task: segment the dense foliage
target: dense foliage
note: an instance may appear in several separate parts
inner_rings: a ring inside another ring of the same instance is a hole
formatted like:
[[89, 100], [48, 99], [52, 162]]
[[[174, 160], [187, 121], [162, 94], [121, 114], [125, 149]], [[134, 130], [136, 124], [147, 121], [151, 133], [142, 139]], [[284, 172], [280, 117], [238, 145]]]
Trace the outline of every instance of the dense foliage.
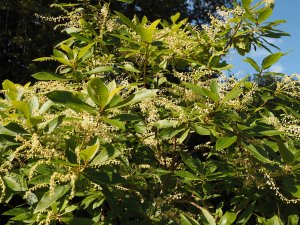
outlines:
[[0, 144], [0, 175], [1, 223], [16, 224], [48, 225], [153, 224], [211, 225], [220, 224], [282, 224], [297, 225], [299, 220], [300, 184], [300, 117], [299, 110], [300, 88], [298, 75], [290, 76], [269, 72], [269, 68], [283, 56], [282, 52], [271, 53], [260, 64], [248, 57], [244, 60], [258, 72], [249, 78], [238, 80], [222, 73], [232, 67], [224, 58], [233, 47], [242, 57], [252, 49], [273, 47], [266, 38], [279, 38], [287, 34], [275, 28], [284, 21], [264, 22], [272, 14], [273, 1], [263, 1], [253, 4], [251, 0], [242, 0], [242, 6], [236, 5], [234, 9], [221, 8], [217, 17], [212, 17], [211, 25], [200, 28], [190, 24], [178, 14], [173, 15], [169, 21], [161, 20], [150, 21], [145, 17], [131, 19], [118, 12], [111, 12], [107, 3], [98, 6], [87, 4], [64, 4], [60, 6], [71, 20], [60, 25], [70, 37], [56, 46], [51, 56], [36, 59], [40, 61], [61, 63], [55, 73], [40, 72], [33, 75], [38, 81], [33, 85], [27, 84], [23, 86], [6, 80], [2, 84]]
[[[52, 63], [37, 64], [32, 62], [33, 59], [42, 56], [51, 54], [53, 46], [54, 46], [65, 37], [64, 33], [60, 33], [58, 28], [54, 32], [55, 21], [57, 21], [59, 11], [56, 4], [64, 2], [64, 0], [0, 0], [0, 80], [10, 79], [15, 82], [21, 83], [25, 83], [33, 80], [30, 75], [40, 70], [45, 70], [50, 71], [55, 69], [58, 64]], [[122, 2], [116, 1], [100, 0], [101, 4], [104, 2], [111, 2], [110, 9], [119, 11], [128, 16], [135, 14], [140, 15], [145, 15], [154, 20], [158, 18], [167, 18], [180, 11], [183, 17], [187, 17], [192, 21], [199, 23], [204, 23], [209, 22], [208, 14], [216, 12], [216, 6], [226, 5], [230, 5], [231, 0], [220, 0], [216, 1], [204, 0], [197, 1], [177, 0], [171, 0], [165, 1], [161, 0], [141, 1], [139, 0]], [[78, 2], [85, 2], [89, 4], [99, 5], [99, 0], [86, 0]], [[69, 20], [63, 14], [59, 20]], [[68, 3], [76, 3], [78, 0], [69, 0]]]

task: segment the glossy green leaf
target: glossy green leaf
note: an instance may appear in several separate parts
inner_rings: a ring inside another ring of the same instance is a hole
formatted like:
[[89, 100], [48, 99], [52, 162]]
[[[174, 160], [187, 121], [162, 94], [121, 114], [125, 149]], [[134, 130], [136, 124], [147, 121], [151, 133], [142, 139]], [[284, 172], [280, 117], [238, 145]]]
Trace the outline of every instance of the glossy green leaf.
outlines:
[[197, 221], [188, 215], [184, 214], [180, 214], [181, 224], [182, 225], [200, 225]]
[[122, 177], [116, 173], [110, 172], [99, 171], [95, 169], [89, 168], [88, 168], [84, 170], [83, 174], [86, 178], [95, 183], [101, 185], [113, 185], [125, 183], [128, 183], [125, 178]]
[[252, 2], [252, 0], [242, 0], [242, 5], [245, 9], [249, 9], [250, 6]]
[[262, 162], [267, 163], [271, 163], [272, 161], [267, 157], [266, 153], [263, 154], [262, 152], [258, 151], [258, 150], [254, 145], [250, 144], [245, 144], [243, 141], [242, 143], [243, 147], [248, 151], [257, 159]]
[[38, 203], [34, 211], [35, 214], [43, 211], [49, 208], [54, 203], [67, 193], [70, 189], [70, 186], [68, 185], [61, 186], [57, 185], [54, 188], [53, 192], [47, 191], [49, 192], [46, 192]]
[[178, 170], [180, 171], [176, 171], [174, 174], [179, 177], [184, 178], [182, 179], [190, 181], [193, 180], [200, 180], [200, 178], [191, 173], [191, 172], [183, 170]]
[[277, 141], [277, 143], [279, 150], [281, 156], [284, 162], [290, 165], [291, 164], [294, 162], [294, 155], [287, 147], [282, 141]]
[[237, 214], [232, 212], [228, 212], [228, 210], [220, 219], [219, 223], [217, 224], [220, 225], [230, 225], [234, 223], [237, 217]]
[[258, 65], [252, 58], [248, 57], [245, 59], [244, 60], [244, 61], [249, 63], [257, 72], [260, 72], [261, 69], [260, 68]]
[[174, 137], [182, 131], [184, 130], [182, 129], [180, 129], [176, 128], [178, 129], [171, 127], [163, 129], [162, 129], [160, 133], [159, 132], [159, 136], [162, 140], [166, 140], [170, 139]]
[[85, 111], [89, 112], [93, 114], [97, 113], [97, 110], [88, 104], [81, 100], [79, 95], [78, 94], [66, 91], [53, 91], [46, 94], [46, 95], [49, 99], [55, 103], [64, 105], [76, 111]]
[[104, 108], [107, 103], [109, 96], [109, 91], [108, 89], [101, 79], [97, 77], [89, 81], [87, 88], [88, 93], [91, 99], [102, 109]]
[[126, 130], [125, 125], [122, 121], [116, 119], [112, 119], [104, 117], [100, 118], [105, 122], [120, 129], [124, 131]]
[[293, 214], [295, 215], [289, 215], [288, 218], [288, 224], [286, 225], [298, 225], [299, 223], [299, 215]]
[[171, 16], [170, 18], [172, 23], [175, 24], [178, 20], [180, 17], [180, 13], [179, 12], [177, 13], [176, 14]]
[[115, 148], [110, 144], [105, 144], [98, 155], [92, 160], [91, 164], [94, 165], [100, 164], [108, 160], [113, 159], [117, 157], [121, 154], [121, 152]]
[[233, 144], [237, 141], [237, 136], [233, 136], [229, 137], [224, 137], [218, 138], [217, 142], [216, 143], [216, 150], [220, 150], [221, 149], [227, 148]]
[[44, 128], [44, 131], [50, 133], [52, 133], [61, 123], [62, 125], [63, 120], [65, 117], [65, 115], [60, 115], [52, 119], [48, 122], [47, 123]]
[[87, 146], [85, 149], [80, 151], [80, 157], [86, 162], [87, 162], [93, 159], [97, 152], [99, 148], [99, 146], [100, 144], [98, 139], [97, 139], [95, 144], [91, 145], [92, 146]]
[[209, 211], [204, 208], [201, 207], [202, 215], [202, 223], [205, 225], [216, 225], [216, 222], [214, 218], [210, 213]]
[[28, 103], [23, 101], [22, 101], [15, 100], [11, 101], [11, 104], [18, 110], [27, 118], [30, 118], [31, 116], [31, 112], [29, 106], [29, 104]]
[[111, 108], [120, 108], [124, 107], [128, 105], [132, 105], [138, 102], [140, 102], [144, 100], [152, 97], [156, 95], [157, 90], [143, 89], [144, 90], [140, 90], [132, 94], [122, 101]]
[[279, 52], [272, 54], [264, 58], [262, 62], [262, 69], [267, 69], [269, 68], [277, 62], [284, 54], [282, 52]]
[[253, 213], [254, 208], [252, 205], [246, 209], [241, 213], [239, 215], [235, 224], [238, 225], [246, 225]]
[[83, 58], [87, 58], [86, 57], [89, 52], [93, 47], [95, 44], [95, 42], [93, 42], [84, 47], [79, 51], [78, 56], [77, 55], [78, 60]]
[[269, 18], [272, 14], [273, 13], [273, 9], [270, 7], [266, 7], [265, 9], [258, 14], [258, 18], [257, 20], [259, 24], [263, 22]]
[[127, 71], [136, 73], [140, 73], [141, 71], [135, 68], [133, 65], [129, 64], [125, 64], [124, 66], [119, 66], [122, 68], [126, 70]]
[[199, 125], [194, 124], [196, 125], [191, 125], [192, 129], [197, 133], [201, 135], [210, 135], [210, 130]]
[[284, 224], [281, 220], [276, 214], [275, 216], [274, 216], [270, 219], [268, 219], [266, 225], [284, 225]]
[[115, 12], [119, 18], [120, 18], [122, 22], [132, 29], [133, 31], [137, 32], [137, 28], [135, 24], [129, 19], [121, 13], [119, 12]]
[[96, 74], [100, 73], [113, 71], [113, 67], [111, 66], [101, 66], [97, 67], [91, 70], [84, 73], [86, 75]]
[[39, 72], [34, 74], [31, 76], [38, 80], [50, 80], [65, 81], [70, 80], [68, 79], [63, 77], [57, 74], [48, 72]]
[[141, 39], [143, 42], [150, 43], [153, 41], [153, 35], [155, 30], [157, 26], [160, 22], [160, 19], [157, 20], [152, 23], [152, 24], [147, 27], [144, 27], [144, 25], [141, 25], [137, 26], [137, 30], [141, 37]]
[[27, 188], [27, 184], [24, 176], [12, 173], [10, 173], [10, 174], [3, 177], [3, 179], [5, 183], [8, 187], [14, 191], [18, 192], [23, 191], [25, 191], [29, 188]]

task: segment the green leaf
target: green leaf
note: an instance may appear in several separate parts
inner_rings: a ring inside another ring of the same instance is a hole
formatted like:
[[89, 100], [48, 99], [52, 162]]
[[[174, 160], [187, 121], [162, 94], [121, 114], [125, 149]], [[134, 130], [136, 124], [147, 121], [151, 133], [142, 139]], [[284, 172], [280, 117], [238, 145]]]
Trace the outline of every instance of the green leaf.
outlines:
[[169, 127], [164, 129], [159, 133], [159, 137], [163, 140], [167, 140], [170, 139], [174, 137], [179, 133], [184, 130], [182, 129], [180, 129], [176, 128], [178, 129], [171, 127]]
[[264, 130], [266, 131], [261, 131], [258, 133], [266, 136], [273, 136], [285, 134], [285, 132], [276, 130]]
[[188, 171], [181, 170], [174, 172], [175, 175], [184, 179], [185, 180], [191, 181], [192, 180], [200, 180], [200, 178], [199, 178], [190, 172]]
[[95, 169], [91, 168], [86, 168], [83, 172], [83, 174], [86, 178], [95, 183], [101, 185], [113, 185], [125, 183], [128, 183], [125, 178], [122, 177], [116, 173], [110, 172], [99, 171]]
[[211, 85], [211, 90], [209, 90], [207, 89], [194, 84], [186, 82], [183, 82], [183, 85], [190, 89], [196, 94], [203, 97], [207, 97], [214, 101], [215, 103], [218, 102], [219, 98], [217, 83], [215, 80], [214, 80]]
[[178, 121], [177, 120], [173, 120], [166, 119], [162, 120], [159, 120], [157, 121], [152, 125], [160, 129], [164, 128], [175, 127], [178, 125]]
[[236, 98], [240, 96], [243, 92], [243, 90], [242, 89], [238, 89], [234, 88], [229, 92], [228, 92], [222, 100], [221, 103], [224, 103]]
[[176, 14], [171, 16], [170, 18], [172, 23], [175, 24], [178, 20], [180, 17], [180, 13], [179, 12], [177, 13]]
[[211, 99], [216, 102], [219, 100], [219, 91], [218, 84], [215, 78], [211, 83], [210, 86], [211, 93], [215, 96], [212, 98]]
[[55, 103], [61, 104], [72, 109], [76, 111], [82, 111], [82, 110], [95, 114], [97, 113], [97, 110], [88, 104], [84, 102], [80, 99], [78, 94], [74, 93], [76, 94], [66, 91], [53, 91], [46, 94], [46, 96], [52, 101]]
[[288, 225], [298, 225], [299, 220], [299, 216], [295, 214], [293, 215], [289, 215], [288, 218]]
[[266, 20], [272, 15], [273, 11], [272, 7], [266, 7], [265, 9], [258, 14], [258, 18], [257, 20], [259, 24]]
[[5, 183], [8, 187], [14, 191], [18, 192], [19, 191], [26, 191], [28, 189], [27, 186], [25, 178], [21, 175], [16, 174], [12, 173], [10, 173], [10, 174], [3, 177]]
[[138, 102], [140, 102], [144, 100], [152, 97], [156, 95], [157, 90], [143, 89], [144, 90], [140, 90], [132, 94], [125, 99], [121, 102], [110, 108], [120, 108], [128, 105], [132, 105]]
[[277, 141], [277, 143], [281, 157], [282, 157], [283, 161], [289, 165], [291, 165], [294, 161], [294, 155], [286, 146], [282, 141]]
[[67, 116], [63, 115], [58, 115], [60, 116], [53, 118], [55, 119], [52, 119], [48, 122], [47, 123], [44, 129], [44, 131], [48, 133], [52, 133], [63, 121], [63, 119]]
[[252, 2], [252, 0], [242, 0], [242, 4], [243, 8], [248, 9], [249, 9], [250, 6]]
[[77, 57], [78, 59], [78, 60], [82, 58], [86, 58], [87, 54], [89, 54], [89, 52], [95, 44], [95, 42], [93, 42], [89, 44], [81, 49]]
[[10, 100], [21, 100], [22, 97], [24, 93], [24, 89], [21, 85], [17, 84], [15, 84], [12, 82], [8, 80], [4, 80], [2, 84], [3, 90], [5, 90], [5, 97]]
[[235, 224], [238, 225], [246, 225], [248, 221], [253, 213], [253, 210], [254, 208], [252, 204], [251, 206], [244, 210], [239, 216]]
[[97, 34], [93, 27], [84, 19], [82, 17], [79, 21], [80, 25], [81, 25], [85, 28], [92, 34], [95, 36], [97, 36]]
[[217, 142], [216, 143], [216, 150], [218, 150], [222, 149], [227, 148], [237, 141], [237, 136], [233, 136], [231, 137], [224, 137], [218, 138]]
[[112, 119], [104, 117], [100, 118], [105, 122], [110, 124], [111, 125], [116, 127], [124, 131], [126, 130], [125, 125], [122, 121], [116, 119]]
[[10, 123], [0, 128], [0, 134], [11, 135], [9, 136], [24, 135], [29, 134], [22, 126], [17, 123], [11, 122]]
[[237, 214], [232, 212], [228, 212], [228, 210], [220, 219], [219, 223], [217, 224], [220, 225], [229, 225], [233, 224], [237, 217]]
[[280, 218], [276, 215], [274, 216], [270, 219], [268, 219], [266, 225], [284, 225]]
[[249, 63], [257, 72], [260, 72], [261, 69], [260, 68], [258, 65], [252, 58], [248, 57], [245, 59], [244, 60], [244, 61]]
[[300, 199], [300, 184], [299, 180], [297, 184], [297, 181], [296, 183], [294, 179], [290, 177], [286, 177], [283, 181], [284, 186], [286, 191], [288, 192], [295, 197], [299, 199]]
[[92, 100], [102, 109], [104, 108], [107, 103], [109, 96], [109, 90], [100, 78], [97, 77], [88, 82], [87, 89], [89, 95]]
[[243, 147], [248, 151], [257, 159], [262, 162], [267, 163], [272, 163], [272, 161], [268, 159], [266, 153], [261, 152], [257, 150], [255, 146], [251, 144], [247, 144], [243, 142], [242, 143]]
[[183, 85], [193, 91], [194, 93], [203, 97], [206, 97], [206, 93], [205, 89], [197, 85], [191, 83], [185, 82], [183, 82]]
[[113, 71], [113, 67], [111, 66], [100, 66], [98, 67], [97, 67], [91, 70], [84, 73], [86, 75], [96, 74], [104, 72], [108, 72]]
[[22, 113], [26, 118], [30, 118], [31, 116], [30, 107], [29, 109], [29, 104], [23, 101], [13, 100], [12, 99], [11, 103], [14, 107]]
[[216, 225], [215, 219], [214, 218], [209, 212], [209, 211], [204, 208], [201, 207], [202, 215], [202, 221], [204, 225]]
[[183, 214], [180, 214], [181, 221], [181, 225], [200, 225], [197, 221], [188, 215], [186, 214], [187, 215]]
[[188, 129], [184, 131], [178, 139], [178, 143], [181, 144], [185, 141], [188, 136], [190, 132], [190, 129]]
[[264, 58], [262, 62], [262, 69], [267, 69], [277, 62], [284, 54], [282, 52], [278, 52], [273, 54], [272, 54]]
[[121, 13], [120, 12], [116, 12], [115, 10], [115, 12], [119, 18], [120, 18], [122, 22], [132, 29], [133, 31], [137, 32], [137, 28], [133, 22]]
[[53, 193], [50, 193], [50, 191], [46, 192], [38, 203], [34, 211], [34, 214], [41, 212], [45, 210], [67, 193], [70, 189], [70, 186], [68, 185], [61, 186], [57, 185], [54, 188]]
[[120, 66], [120, 68], [122, 68], [126, 70], [127, 71], [136, 73], [140, 73], [142, 71], [140, 71], [133, 66], [134, 65], [128, 64], [123, 65], [125, 66]]
[[117, 157], [121, 154], [121, 152], [115, 148], [110, 144], [104, 144], [103, 147], [104, 147], [100, 152], [93, 160], [91, 163], [91, 165], [95, 165], [100, 164], [108, 160], [113, 159]]
[[53, 59], [61, 63], [70, 67], [74, 66], [73, 65], [71, 61], [64, 58], [52, 56]]
[[210, 135], [210, 130], [199, 125], [191, 125], [191, 128], [197, 133], [201, 135]]
[[160, 22], [160, 19], [156, 20], [152, 23], [152, 24], [147, 27], [143, 27], [145, 26], [141, 24], [142, 25], [137, 26], [137, 30], [141, 37], [141, 39], [143, 42], [150, 43], [153, 41], [153, 35], [155, 30], [157, 26]]
[[62, 81], [66, 81], [70, 79], [68, 79], [63, 77], [57, 74], [48, 72], [39, 72], [34, 74], [31, 76], [38, 80], [51, 80]]
[[91, 146], [87, 146], [84, 150], [80, 151], [80, 157], [86, 162], [87, 162], [93, 159], [97, 152], [99, 148], [99, 140], [97, 139], [95, 144]]

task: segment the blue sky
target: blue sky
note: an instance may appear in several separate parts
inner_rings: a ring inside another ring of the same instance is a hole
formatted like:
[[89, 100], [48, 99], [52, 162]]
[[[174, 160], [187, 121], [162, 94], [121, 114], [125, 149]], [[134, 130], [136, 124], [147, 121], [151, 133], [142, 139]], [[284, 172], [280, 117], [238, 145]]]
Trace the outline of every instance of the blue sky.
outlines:
[[[281, 72], [290, 75], [294, 73], [300, 73], [300, 0], [275, 0], [275, 7], [272, 15], [267, 21], [272, 21], [282, 19], [287, 21], [286, 23], [278, 26], [277, 29], [279, 29], [290, 34], [291, 36], [278, 39], [272, 39], [271, 41], [281, 49], [281, 51], [288, 54], [282, 57], [271, 69], [272, 71], [277, 72]], [[230, 59], [227, 61], [235, 66], [231, 71], [237, 75], [237, 77], [243, 77], [248, 74], [253, 74], [254, 70], [246, 63], [242, 60], [248, 56], [252, 58], [260, 64], [263, 58], [267, 56], [268, 52], [261, 49], [257, 49], [257, 52], [253, 51], [248, 54], [244, 56], [240, 56], [234, 53], [230, 54]], [[274, 49], [274, 53], [279, 50]]]

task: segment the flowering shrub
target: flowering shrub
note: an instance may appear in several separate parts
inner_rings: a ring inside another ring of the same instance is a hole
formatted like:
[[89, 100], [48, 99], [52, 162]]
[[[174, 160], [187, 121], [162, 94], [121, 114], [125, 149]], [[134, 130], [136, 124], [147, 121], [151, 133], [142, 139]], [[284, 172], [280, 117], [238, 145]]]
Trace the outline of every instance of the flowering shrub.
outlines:
[[1, 223], [12, 224], [52, 225], [167, 224], [197, 225], [202, 224], [284, 224], [297, 225], [299, 220], [300, 184], [300, 116], [299, 111], [300, 87], [298, 75], [288, 76], [267, 70], [283, 56], [282, 52], [271, 53], [259, 64], [249, 57], [244, 60], [257, 71], [251, 83], [248, 77], [238, 80], [222, 74], [232, 67], [224, 58], [233, 47], [242, 56], [252, 49], [272, 47], [267, 38], [279, 38], [287, 34], [275, 28], [284, 21], [264, 22], [272, 14], [273, 1], [263, 1], [253, 4], [251, 0], [242, 0], [242, 6], [236, 5], [234, 9], [221, 9], [218, 15], [212, 18], [212, 23], [199, 28], [189, 24], [177, 14], [166, 21], [149, 22], [146, 17], [130, 19], [118, 12], [110, 12], [108, 3], [94, 5], [90, 3], [66, 4], [57, 5], [67, 14], [57, 19], [65, 22], [57, 25], [70, 35], [55, 47], [51, 56], [37, 59], [37, 61], [56, 60], [59, 64], [56, 73], [42, 72], [33, 75], [38, 81], [32, 85], [19, 85], [6, 80], [2, 84], [0, 144], [0, 177]]

